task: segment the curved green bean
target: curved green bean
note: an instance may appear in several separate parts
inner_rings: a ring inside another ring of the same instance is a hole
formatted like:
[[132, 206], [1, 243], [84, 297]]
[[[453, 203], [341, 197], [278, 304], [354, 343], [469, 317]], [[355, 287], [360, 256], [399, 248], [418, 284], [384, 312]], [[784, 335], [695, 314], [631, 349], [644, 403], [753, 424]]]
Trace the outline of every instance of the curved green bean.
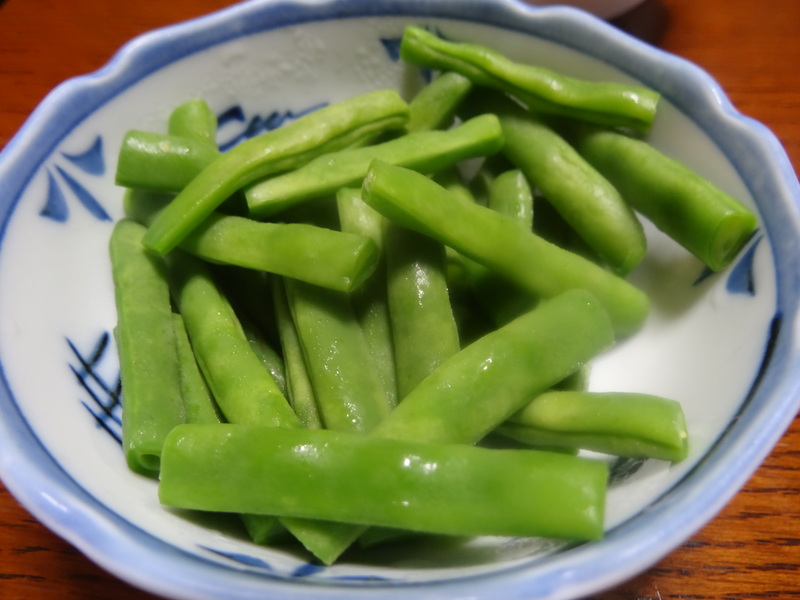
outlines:
[[360, 184], [367, 172], [370, 162], [375, 158], [429, 173], [439, 171], [466, 159], [492, 154], [500, 150], [503, 144], [502, 132], [497, 118], [492, 115], [482, 115], [468, 121], [457, 127], [444, 131], [423, 131], [412, 133], [375, 145], [346, 149], [330, 154], [323, 155], [299, 168], [265, 180], [244, 190], [250, 214], [253, 218], [262, 219], [282, 211], [300, 202], [333, 194], [340, 188]]
[[683, 164], [665, 155], [648, 143], [619, 133], [591, 128], [576, 127], [573, 133], [575, 146], [587, 160], [615, 185], [628, 203], [648, 218], [660, 229], [715, 271], [721, 271], [731, 263], [758, 226], [757, 217], [743, 204]]
[[682, 406], [676, 401], [648, 394], [611, 392], [551, 391], [537, 397], [502, 425], [496, 431], [516, 440], [539, 447], [568, 448], [590, 450], [618, 456], [653, 458], [676, 462], [683, 460], [688, 455], [688, 435]]
[[595, 82], [569, 77], [542, 67], [515, 62], [498, 52], [480, 45], [445, 40], [417, 26], [407, 26], [401, 42], [400, 57], [408, 63], [439, 70], [458, 72], [479, 85], [496, 89], [511, 94], [530, 108], [542, 113], [563, 115], [604, 125], [630, 127], [642, 131], [648, 130], [655, 116], [659, 96], [657, 92], [639, 86], [608, 82]]

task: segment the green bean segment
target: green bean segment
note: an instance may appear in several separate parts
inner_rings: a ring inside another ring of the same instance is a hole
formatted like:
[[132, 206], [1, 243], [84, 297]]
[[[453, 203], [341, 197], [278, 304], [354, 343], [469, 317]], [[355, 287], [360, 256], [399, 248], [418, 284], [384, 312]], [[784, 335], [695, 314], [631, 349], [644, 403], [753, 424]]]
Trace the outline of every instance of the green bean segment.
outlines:
[[144, 240], [146, 246], [158, 253], [165, 254], [172, 250], [196, 227], [233, 193], [263, 177], [297, 167], [322, 154], [338, 150], [387, 130], [402, 127], [407, 120], [408, 106], [394, 90], [380, 90], [358, 96], [307, 114], [293, 122], [241, 143], [212, 162], [184, 188], [150, 226]]
[[508, 99], [496, 94], [479, 95], [472, 105], [473, 109], [492, 112], [500, 118], [506, 142], [502, 151], [525, 175], [530, 183], [536, 187], [570, 225], [603, 260], [617, 273], [624, 276], [639, 264], [645, 253], [647, 245], [642, 225], [633, 211], [614, 186], [593, 167], [558, 133], [545, 121]]
[[444, 131], [424, 131], [408, 134], [380, 144], [344, 150], [331, 154], [321, 156], [304, 166], [285, 174], [270, 178], [247, 189], [245, 194], [251, 216], [261, 219], [280, 212], [300, 202], [333, 194], [340, 188], [359, 184], [366, 174], [372, 159], [377, 158], [385, 161], [428, 173], [436, 172], [466, 159], [493, 154], [503, 146], [503, 137], [499, 123], [494, 115], [483, 115], [474, 118], [457, 127]]
[[178, 351], [165, 267], [162, 260], [146, 251], [141, 241], [145, 231], [144, 227], [128, 218], [116, 223], [112, 232], [109, 247], [117, 313], [115, 335], [119, 356], [121, 377], [123, 388], [123, 409], [122, 442], [127, 463], [134, 472], [155, 477], [159, 471], [162, 445], [167, 434], [174, 426], [185, 421]]
[[173, 193], [179, 192], [220, 155], [216, 147], [185, 137], [132, 130], [125, 134], [119, 154], [114, 183], [123, 187]]
[[542, 113], [563, 115], [603, 125], [630, 127], [642, 131], [648, 130], [655, 116], [659, 94], [644, 87], [607, 82], [595, 82], [569, 77], [541, 67], [515, 62], [496, 51], [476, 44], [452, 42], [441, 38], [417, 26], [407, 26], [401, 42], [400, 57], [407, 62], [428, 68], [460, 73], [476, 84], [509, 93], [532, 109]]
[[403, 528], [410, 530], [459, 535], [543, 536], [579, 540], [597, 539], [602, 535], [607, 467], [600, 462], [558, 454], [525, 450], [495, 450], [459, 445], [420, 444], [324, 430], [284, 430], [228, 425], [211, 426], [185, 425], [174, 430], [165, 447], [159, 497], [164, 504], [183, 508], [248, 513], [261, 510], [268, 514]]
[[456, 111], [472, 89], [472, 82], [467, 78], [455, 72], [446, 72], [441, 74], [418, 92], [409, 104], [409, 119], [405, 128], [407, 132], [427, 131], [438, 129], [447, 129], [452, 125]]
[[756, 229], [759, 222], [752, 211], [708, 180], [645, 142], [619, 133], [586, 127], [576, 127], [575, 144], [581, 154], [617, 187], [628, 203], [648, 218], [659, 228], [715, 271], [720, 271], [729, 266]]
[[681, 404], [673, 400], [647, 394], [634, 393], [571, 391], [551, 391], [537, 397], [497, 429], [499, 433], [537, 447], [570, 448], [597, 451], [617, 456], [653, 458], [678, 462], [688, 455], [688, 434]]
[[649, 300], [641, 290], [586, 259], [551, 244], [531, 232], [523, 231], [511, 218], [473, 203], [462, 201], [425, 176], [404, 168], [374, 161], [364, 182], [362, 193], [365, 201], [388, 218], [410, 228], [435, 238], [466, 256], [506, 277], [535, 296], [549, 298], [569, 289], [581, 288], [589, 290], [603, 303], [619, 335], [629, 335], [641, 327], [649, 311]]
[[168, 133], [208, 144], [217, 149], [216, 134], [218, 125], [216, 116], [205, 101], [199, 98], [185, 102], [174, 109], [170, 115], [168, 122]]

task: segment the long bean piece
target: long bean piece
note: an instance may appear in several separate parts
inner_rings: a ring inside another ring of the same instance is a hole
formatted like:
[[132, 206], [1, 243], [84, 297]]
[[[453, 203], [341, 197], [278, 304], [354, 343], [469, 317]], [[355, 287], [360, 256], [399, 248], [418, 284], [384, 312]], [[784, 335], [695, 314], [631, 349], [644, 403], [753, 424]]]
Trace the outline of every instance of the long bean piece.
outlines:
[[447, 131], [423, 131], [412, 133], [375, 145], [348, 149], [324, 155], [299, 168], [266, 180], [250, 187], [244, 192], [252, 218], [262, 219], [282, 211], [300, 202], [333, 194], [340, 188], [360, 184], [366, 173], [372, 159], [379, 158], [387, 162], [430, 173], [452, 166], [463, 160], [493, 154], [503, 146], [502, 132], [497, 118], [492, 115], [481, 115]]
[[575, 148], [544, 120], [500, 94], [489, 92], [470, 99], [471, 109], [496, 113], [502, 126], [505, 139], [503, 152], [555, 208], [564, 219], [615, 272], [624, 276], [639, 264], [646, 251], [647, 244], [642, 224], [614, 186], [581, 156]]
[[407, 119], [408, 107], [395, 90], [379, 90], [348, 99], [305, 115], [295, 121], [241, 143], [212, 162], [185, 187], [156, 219], [147, 232], [144, 242], [147, 247], [163, 255], [174, 248], [196, 227], [233, 193], [262, 177], [297, 167], [322, 154], [340, 149], [389, 129], [402, 127]]
[[722, 271], [732, 262], [758, 225], [757, 217], [743, 204], [703, 177], [644, 141], [611, 131], [586, 127], [575, 127], [574, 142], [579, 152], [618, 188], [626, 201], [648, 218], [659, 228], [715, 271]]
[[167, 433], [176, 425], [185, 421], [185, 411], [181, 391], [181, 378], [176, 339], [165, 266], [163, 260], [150, 254], [141, 243], [146, 228], [132, 220], [123, 218], [113, 227], [109, 247], [117, 313], [115, 336], [119, 355], [123, 397], [122, 443], [127, 464], [134, 472], [155, 477], [159, 471], [161, 449]]
[[446, 72], [441, 74], [420, 90], [409, 103], [409, 119], [405, 128], [406, 132], [428, 131], [438, 129], [447, 129], [452, 125], [457, 109], [468, 95], [473, 86], [470, 80], [455, 72]]
[[499, 433], [537, 447], [567, 448], [597, 451], [617, 456], [653, 458], [677, 462], [686, 458], [688, 451], [688, 437], [683, 409], [677, 401], [652, 395], [635, 393], [572, 391], [550, 391], [536, 398], [497, 429]]
[[429, 178], [410, 170], [374, 161], [362, 189], [363, 199], [389, 219], [433, 237], [463, 254], [506, 277], [530, 293], [543, 298], [552, 297], [568, 289], [581, 288], [589, 290], [603, 303], [618, 333], [623, 336], [632, 333], [642, 325], [649, 311], [649, 300], [641, 290], [586, 259], [557, 247], [532, 233], [524, 231], [509, 217], [473, 203], [461, 201]]
[[164, 467], [158, 497], [165, 505], [206, 510], [244, 512], [263, 511], [268, 514], [402, 528], [410, 530], [459, 535], [543, 536], [588, 541], [602, 537], [607, 469], [603, 462], [535, 450], [495, 450], [463, 445], [421, 444], [325, 430], [270, 430], [258, 427], [185, 425], [174, 430], [165, 447]]
[[645, 132], [652, 124], [660, 95], [654, 91], [639, 86], [608, 82], [596, 82], [569, 77], [542, 67], [515, 62], [498, 52], [480, 45], [445, 40], [417, 26], [407, 26], [401, 42], [400, 55], [405, 62], [438, 70], [458, 72], [477, 84], [512, 94], [530, 108], [543, 113], [563, 115], [603, 125], [630, 127]]

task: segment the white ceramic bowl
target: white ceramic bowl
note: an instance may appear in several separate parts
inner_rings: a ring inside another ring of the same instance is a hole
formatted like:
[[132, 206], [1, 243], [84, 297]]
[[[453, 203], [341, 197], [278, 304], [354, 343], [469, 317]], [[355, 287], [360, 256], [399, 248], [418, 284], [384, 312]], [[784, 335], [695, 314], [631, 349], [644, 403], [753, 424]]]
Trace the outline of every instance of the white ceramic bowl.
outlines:
[[[348, 0], [324, 2], [269, 2], [247, 2], [216, 14], [140, 37], [123, 48], [103, 70], [64, 83], [50, 94], [0, 156], [0, 223], [0, 475], [11, 492], [40, 520], [112, 573], [147, 590], [178, 598], [427, 598], [575, 598], [616, 584], [650, 566], [714, 516], [767, 455], [798, 409], [798, 245], [800, 226], [798, 182], [784, 152], [769, 130], [736, 112], [714, 81], [697, 67], [627, 36], [586, 13], [567, 8], [534, 8], [511, 1]], [[653, 311], [642, 332], [596, 362], [591, 388], [657, 393], [682, 401], [687, 416], [692, 446], [690, 458], [676, 466], [657, 461], [623, 461], [615, 468], [608, 499], [607, 534], [601, 542], [567, 546], [540, 539], [481, 539], [460, 548], [431, 547], [350, 557], [329, 569], [315, 566], [302, 554], [253, 546], [238, 537], [179, 516], [158, 506], [155, 483], [126, 470], [119, 445], [118, 365], [110, 333], [116, 321], [106, 248], [113, 221], [121, 216], [121, 190], [114, 186], [115, 153], [127, 128], [162, 130], [169, 111], [185, 99], [200, 96], [221, 116], [220, 143], [237, 139], [250, 125], [262, 126], [316, 105], [389, 85], [409, 90], [410, 71], [396, 60], [399, 36], [406, 23], [426, 24], [451, 38], [488, 44], [515, 58], [532, 61], [590, 79], [634, 80], [662, 92], [663, 103], [649, 139], [658, 147], [685, 162], [758, 211], [762, 225], [737, 262], [728, 271], [707, 277], [699, 263], [654, 230], [645, 263], [631, 275], [653, 297]]]

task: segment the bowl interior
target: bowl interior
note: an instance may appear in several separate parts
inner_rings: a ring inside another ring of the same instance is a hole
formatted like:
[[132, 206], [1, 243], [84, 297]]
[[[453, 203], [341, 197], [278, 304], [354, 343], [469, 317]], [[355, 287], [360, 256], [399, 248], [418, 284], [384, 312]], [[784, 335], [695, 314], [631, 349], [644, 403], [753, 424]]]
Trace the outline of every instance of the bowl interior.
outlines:
[[[49, 110], [13, 149], [17, 175], [4, 202], [0, 264], [0, 356], [5, 386], [3, 409], [25, 423], [12, 434], [17, 447], [37, 446], [59, 478], [52, 491], [76, 485], [85, 511], [100, 513], [103, 527], [88, 539], [43, 508], [39, 516], [52, 522], [90, 554], [97, 538], [135, 529], [139, 544], [212, 575], [224, 572], [244, 577], [253, 590], [264, 582], [298, 581], [373, 588], [377, 585], [452, 580], [500, 572], [536, 572], [579, 565], [586, 548], [540, 539], [479, 538], [463, 545], [429, 541], [390, 549], [348, 554], [340, 564], [322, 570], [294, 549], [253, 546], [227, 521], [209, 522], [159, 506], [155, 483], [127, 470], [120, 447], [119, 374], [113, 335], [116, 318], [106, 244], [114, 221], [122, 216], [122, 191], [113, 183], [117, 150], [127, 129], [163, 131], [171, 108], [192, 97], [203, 97], [220, 117], [219, 141], [224, 147], [320, 105], [378, 88], [393, 87], [410, 96], [424, 81], [418, 71], [397, 61], [398, 44], [404, 24], [421, 23], [451, 39], [479, 41], [519, 60], [536, 62], [584, 79], [639, 80], [664, 91], [664, 99], [649, 139], [658, 148], [683, 161], [759, 212], [764, 224], [731, 269], [715, 275], [648, 224], [649, 254], [630, 278], [650, 294], [654, 309], [643, 330], [595, 362], [591, 375], [591, 389], [646, 392], [674, 398], [684, 406], [691, 438], [691, 457], [677, 465], [655, 460], [615, 462], [606, 516], [609, 533], [639, 543], [663, 524], [654, 508], [700, 486], [695, 474], [709, 455], [725, 460], [720, 444], [729, 439], [727, 453], [741, 456], [741, 443], [730, 442], [732, 425], [747, 407], [767, 412], [775, 390], [754, 389], [775, 336], [776, 315], [791, 310], [779, 293], [775, 249], [795, 228], [749, 178], [760, 157], [744, 158], [746, 149], [724, 144], [723, 130], [747, 125], [721, 114], [708, 126], [702, 115], [724, 112], [711, 99], [713, 92], [685, 91], [697, 83], [680, 81], [675, 72], [688, 67], [675, 63], [661, 73], [645, 65], [658, 57], [633, 40], [622, 39], [583, 15], [559, 9], [542, 12], [508, 26], [523, 9], [508, 7], [480, 23], [470, 8], [462, 19], [453, 14], [337, 15], [303, 23], [302, 11], [251, 23], [243, 36], [230, 23], [214, 36], [198, 34], [214, 23], [187, 25], [192, 44], [170, 39], [161, 58], [144, 41], [118, 56], [112, 66], [62, 94], [68, 101]], [[713, 506], [736, 482], [709, 482], [718, 489], [673, 536], [691, 533], [692, 522], [713, 515]], [[9, 487], [23, 497], [33, 496], [33, 477], [8, 468]], [[141, 572], [110, 559], [108, 567], [147, 587]], [[642, 564], [664, 551], [651, 540]], [[247, 22], [249, 8], [231, 14], [229, 21]], [[583, 579], [602, 579], [606, 575], [589, 570]]]

